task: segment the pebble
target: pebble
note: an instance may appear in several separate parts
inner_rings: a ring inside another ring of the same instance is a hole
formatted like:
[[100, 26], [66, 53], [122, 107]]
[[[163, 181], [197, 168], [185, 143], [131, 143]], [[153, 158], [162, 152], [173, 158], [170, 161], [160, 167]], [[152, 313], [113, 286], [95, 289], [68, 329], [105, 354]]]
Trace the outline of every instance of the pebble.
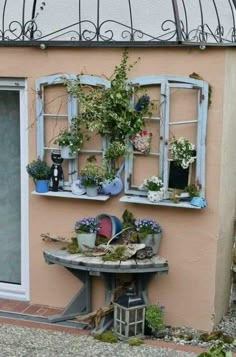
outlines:
[[[201, 341], [200, 336], [204, 331], [195, 330], [190, 328], [184, 327], [171, 328], [169, 325], [166, 331], [166, 335], [164, 336], [163, 340], [169, 342], [171, 341], [177, 344], [186, 345], [198, 346], [206, 348], [210, 347], [218, 342], [217, 340], [208, 342]], [[233, 343], [229, 344], [225, 344], [226, 349], [233, 351], [231, 352], [236, 352], [236, 313], [235, 309], [230, 309], [224, 316], [220, 322], [217, 326], [213, 329], [216, 331], [222, 330], [226, 335], [232, 336], [234, 339]], [[183, 335], [188, 336], [192, 335], [192, 339], [183, 339], [182, 337]], [[181, 335], [181, 337], [177, 336]]]

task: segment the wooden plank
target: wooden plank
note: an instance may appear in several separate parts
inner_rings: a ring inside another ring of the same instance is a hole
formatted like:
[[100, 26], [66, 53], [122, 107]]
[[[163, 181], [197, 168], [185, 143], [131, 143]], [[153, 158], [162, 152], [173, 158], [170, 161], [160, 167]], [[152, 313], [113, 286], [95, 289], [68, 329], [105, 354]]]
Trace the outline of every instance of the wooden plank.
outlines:
[[125, 270], [128, 270], [137, 268], [137, 264], [135, 259], [130, 259], [126, 261], [121, 261], [120, 264], [119, 269], [125, 272]]
[[188, 202], [184, 202], [174, 203], [173, 201], [169, 200], [164, 200], [157, 202], [153, 202], [149, 201], [146, 197], [134, 196], [129, 196], [127, 195], [120, 198], [120, 202], [135, 203], [140, 204], [144, 204], [156, 206], [163, 206], [179, 208], [199, 209], [203, 209], [200, 207], [194, 206], [192, 205]]
[[153, 265], [156, 266], [161, 266], [169, 263], [167, 261], [164, 257], [158, 256], [153, 256], [151, 259]]
[[120, 261], [105, 261], [103, 265], [103, 272], [105, 267], [106, 270], [106, 268], [111, 269], [119, 269], [120, 265]]
[[45, 193], [39, 193], [35, 191], [32, 191], [32, 194], [35, 195], [50, 197], [67, 198], [79, 199], [86, 200], [105, 201], [106, 201], [111, 197], [108, 195], [100, 195], [93, 197], [92, 197], [85, 195], [87, 194], [78, 196], [79, 195], [75, 195], [71, 192], [67, 191], [59, 192], [61, 191], [55, 192], [49, 191]]
[[153, 264], [152, 259], [144, 259], [140, 260], [136, 259], [137, 269], [141, 270], [143, 269], [145, 270], [147, 268], [152, 268], [153, 266]]

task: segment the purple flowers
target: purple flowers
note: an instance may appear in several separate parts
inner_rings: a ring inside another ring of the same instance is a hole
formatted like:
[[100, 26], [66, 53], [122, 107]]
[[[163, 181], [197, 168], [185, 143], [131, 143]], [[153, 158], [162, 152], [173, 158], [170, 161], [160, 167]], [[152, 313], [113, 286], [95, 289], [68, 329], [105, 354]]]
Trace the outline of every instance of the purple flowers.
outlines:
[[100, 227], [99, 226], [98, 222], [97, 222], [96, 218], [92, 217], [87, 217], [80, 220], [75, 223], [75, 232], [78, 233], [96, 233]]
[[135, 221], [136, 231], [141, 234], [145, 236], [149, 234], [161, 233], [161, 228], [159, 224], [154, 220], [146, 218], [141, 218], [143, 219], [136, 219]]

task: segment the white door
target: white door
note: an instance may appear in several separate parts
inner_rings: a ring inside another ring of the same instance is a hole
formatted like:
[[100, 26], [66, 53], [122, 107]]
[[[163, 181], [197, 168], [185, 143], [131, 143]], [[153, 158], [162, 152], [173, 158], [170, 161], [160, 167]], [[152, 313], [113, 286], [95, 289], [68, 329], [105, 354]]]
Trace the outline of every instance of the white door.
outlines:
[[27, 133], [25, 84], [24, 80], [0, 78], [0, 179], [0, 297], [20, 299], [28, 299], [28, 273], [28, 237], [27, 233], [28, 219], [28, 202], [27, 179], [25, 167], [27, 163]]

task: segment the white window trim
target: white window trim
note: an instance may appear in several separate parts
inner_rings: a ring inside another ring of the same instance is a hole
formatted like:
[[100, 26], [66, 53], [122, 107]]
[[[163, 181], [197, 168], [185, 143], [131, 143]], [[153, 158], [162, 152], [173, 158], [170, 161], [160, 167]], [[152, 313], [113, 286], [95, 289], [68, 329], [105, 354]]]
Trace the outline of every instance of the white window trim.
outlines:
[[20, 147], [21, 153], [20, 157], [21, 161], [21, 284], [19, 285], [7, 283], [0, 283], [0, 298], [5, 298], [21, 300], [30, 300], [29, 287], [29, 207], [29, 198], [28, 185], [29, 179], [26, 170], [26, 166], [28, 163], [28, 108], [27, 87], [27, 83], [25, 79], [11, 78], [0, 78], [0, 90], [14, 90], [19, 92], [20, 100]]

